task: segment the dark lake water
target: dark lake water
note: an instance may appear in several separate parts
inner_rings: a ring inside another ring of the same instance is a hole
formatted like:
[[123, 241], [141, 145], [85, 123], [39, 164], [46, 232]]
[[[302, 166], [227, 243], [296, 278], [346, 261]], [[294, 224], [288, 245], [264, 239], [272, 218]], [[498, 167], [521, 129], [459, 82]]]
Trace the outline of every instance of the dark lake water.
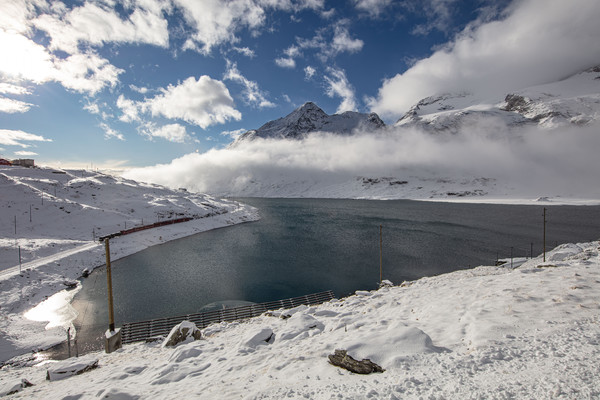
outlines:
[[[383, 277], [395, 283], [482, 265], [493, 265], [498, 257], [509, 257], [511, 248], [515, 257], [529, 256], [532, 245], [534, 256], [542, 253], [543, 221], [543, 206], [533, 206], [436, 203], [432, 202], [304, 199], [239, 199], [260, 209], [261, 221], [206, 232], [163, 244], [113, 262], [112, 273], [116, 324], [196, 312], [209, 303], [237, 300], [263, 302], [332, 289], [337, 296], [345, 296], [359, 289], [375, 289], [379, 281], [379, 226], [383, 231]], [[80, 336], [80, 349], [99, 344], [94, 338], [100, 337], [108, 325], [105, 268], [99, 268], [83, 281], [83, 289], [74, 297], [73, 306], [80, 312], [75, 324]], [[547, 208], [547, 245], [549, 249], [560, 243], [597, 240], [600, 236], [600, 206], [552, 206]]]

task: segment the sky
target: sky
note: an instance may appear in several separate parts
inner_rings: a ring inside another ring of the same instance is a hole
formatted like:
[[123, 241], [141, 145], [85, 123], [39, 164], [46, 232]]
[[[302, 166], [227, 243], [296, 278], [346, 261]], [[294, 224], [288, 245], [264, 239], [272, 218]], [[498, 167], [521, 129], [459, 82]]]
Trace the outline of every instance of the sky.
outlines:
[[423, 97], [453, 91], [470, 91], [486, 96], [560, 79], [597, 64], [600, 51], [600, 3], [596, 0], [517, 0], [513, 1], [469, 0], [336, 0], [162, 0], [90, 1], [0, 0], [0, 137], [0, 156], [7, 158], [34, 158], [38, 164], [122, 169], [166, 164], [193, 154], [207, 154], [225, 147], [239, 134], [285, 115], [310, 100], [330, 114], [346, 111], [377, 112], [386, 123], [393, 123]]

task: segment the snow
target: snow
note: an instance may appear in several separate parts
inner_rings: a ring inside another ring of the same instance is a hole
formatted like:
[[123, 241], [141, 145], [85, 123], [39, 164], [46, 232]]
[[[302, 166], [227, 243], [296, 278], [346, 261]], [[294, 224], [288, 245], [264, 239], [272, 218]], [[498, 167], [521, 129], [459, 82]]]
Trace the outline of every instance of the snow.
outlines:
[[600, 84], [598, 67], [596, 67], [559, 81], [536, 86], [506, 94], [522, 101], [518, 104], [510, 106], [503, 98], [484, 99], [469, 93], [449, 93], [425, 98], [412, 107], [394, 126], [418, 126], [429, 130], [456, 132], [462, 126], [482, 116], [495, 117], [505, 122], [507, 126], [513, 127], [525, 124], [534, 124], [543, 128], [555, 128], [572, 124], [585, 125], [600, 120]]
[[268, 122], [256, 130], [249, 131], [240, 136], [232, 145], [234, 147], [246, 141], [258, 138], [273, 138], [300, 139], [309, 133], [318, 131], [323, 132], [331, 132], [348, 135], [358, 129], [364, 129], [375, 130], [384, 127], [385, 124], [376, 113], [366, 114], [349, 111], [339, 114], [328, 115], [313, 102], [308, 102], [298, 108], [288, 115], [273, 121]]
[[66, 332], [76, 315], [69, 303], [79, 288], [66, 290], [87, 271], [105, 264], [105, 249], [98, 237], [134, 227], [172, 219], [189, 217], [190, 221], [146, 230], [118, 237], [110, 241], [111, 259], [115, 260], [160, 243], [208, 230], [258, 219], [257, 209], [233, 201], [221, 200], [205, 195], [183, 191], [174, 191], [161, 186], [137, 182], [97, 172], [1, 166], [0, 171], [0, 297], [0, 362], [32, 350], [46, 348], [65, 340]]
[[[600, 362], [600, 243], [596, 242], [562, 245], [546, 254], [546, 263], [539, 257], [528, 260], [516, 268], [485, 266], [422, 279], [355, 295], [321, 305], [271, 313], [243, 321], [210, 325], [202, 331], [203, 339], [165, 349], [158, 343], [131, 344], [111, 354], [97, 353], [88, 356], [99, 361], [97, 369], [51, 383], [44, 378], [49, 365], [8, 365], [0, 370], [2, 382], [13, 387], [24, 379], [34, 384], [14, 394], [12, 398], [188, 398], [211, 399], [220, 398], [271, 399], [289, 398], [406, 399], [434, 398], [455, 399], [557, 398], [599, 398], [600, 382], [596, 377]], [[337, 349], [343, 349], [356, 359], [369, 358], [386, 369], [384, 373], [362, 376], [330, 365], [327, 357]]]

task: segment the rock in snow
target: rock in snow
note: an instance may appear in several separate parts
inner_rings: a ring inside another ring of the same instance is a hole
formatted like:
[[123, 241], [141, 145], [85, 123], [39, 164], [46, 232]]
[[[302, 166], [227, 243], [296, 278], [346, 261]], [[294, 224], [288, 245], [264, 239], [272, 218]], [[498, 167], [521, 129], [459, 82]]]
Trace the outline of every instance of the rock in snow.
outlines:
[[183, 321], [175, 326], [174, 326], [168, 335], [163, 342], [162, 347], [171, 347], [176, 346], [181, 343], [186, 343], [192, 341], [201, 339], [202, 336], [200, 331], [193, 322], [187, 321]]
[[331, 364], [345, 369], [355, 373], [362, 374], [383, 373], [385, 370], [375, 363], [368, 359], [364, 359], [360, 361], [355, 360], [355, 359], [348, 355], [346, 350], [342, 350], [336, 349], [333, 355], [329, 355], [328, 357]]
[[51, 367], [47, 369], [46, 375], [46, 379], [50, 381], [54, 381], [63, 379], [90, 371], [98, 367], [98, 358], [91, 356], [86, 356], [79, 358], [73, 358], [62, 361], [55, 364]]

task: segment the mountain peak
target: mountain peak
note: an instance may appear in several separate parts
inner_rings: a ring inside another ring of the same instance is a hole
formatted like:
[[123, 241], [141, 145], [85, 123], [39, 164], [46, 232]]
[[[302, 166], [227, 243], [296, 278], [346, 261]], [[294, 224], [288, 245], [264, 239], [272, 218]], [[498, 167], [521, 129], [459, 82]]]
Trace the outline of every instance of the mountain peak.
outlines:
[[284, 117], [268, 122], [256, 130], [251, 130], [245, 133], [237, 139], [235, 143], [253, 139], [257, 137], [270, 138], [301, 139], [310, 133], [319, 131], [328, 132], [339, 134], [350, 134], [357, 129], [379, 129], [385, 125], [376, 113], [367, 114], [349, 111], [339, 114], [329, 115], [314, 103], [309, 101], [305, 103]]

